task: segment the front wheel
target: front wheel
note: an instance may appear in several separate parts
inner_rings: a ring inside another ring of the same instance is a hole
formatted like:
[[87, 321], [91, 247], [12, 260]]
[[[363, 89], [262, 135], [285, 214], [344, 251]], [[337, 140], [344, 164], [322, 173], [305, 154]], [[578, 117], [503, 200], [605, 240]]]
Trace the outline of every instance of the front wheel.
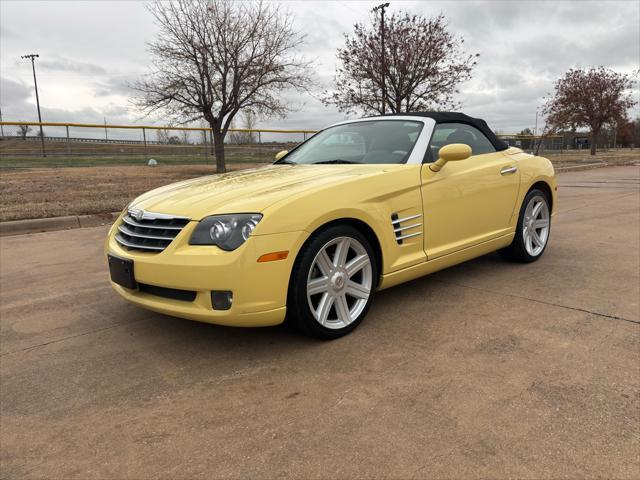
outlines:
[[516, 229], [516, 234], [512, 243], [509, 247], [499, 250], [499, 254], [508, 259], [523, 262], [532, 262], [538, 260], [544, 252], [548, 243], [550, 232], [550, 214], [549, 201], [545, 193], [537, 189], [533, 189], [526, 195], [521, 208]]
[[335, 225], [315, 234], [302, 249], [295, 262], [290, 283], [287, 306], [287, 319], [294, 327], [311, 336], [324, 339], [332, 339], [340, 337], [352, 331], [364, 318], [372, 302], [377, 284], [377, 266], [371, 245], [365, 236], [356, 229], [347, 225]]

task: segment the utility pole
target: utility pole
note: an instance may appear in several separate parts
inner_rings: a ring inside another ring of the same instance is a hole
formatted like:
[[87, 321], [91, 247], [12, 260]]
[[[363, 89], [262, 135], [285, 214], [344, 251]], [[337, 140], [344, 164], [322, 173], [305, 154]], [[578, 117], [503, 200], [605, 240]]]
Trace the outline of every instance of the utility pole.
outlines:
[[44, 137], [41, 113], [39, 101], [39, 97], [35, 69], [35, 58], [39, 58], [39, 54], [29, 54], [21, 57], [21, 58], [26, 59], [30, 59], [32, 63], [33, 74], [37, 105], [38, 117], [40, 125], [40, 134], [42, 149], [42, 156], [46, 157]]
[[381, 13], [381, 53], [382, 95], [382, 113], [384, 116], [386, 109], [386, 73], [385, 50], [385, 44], [384, 40], [385, 34], [384, 21], [385, 9], [389, 7], [390, 3], [385, 3], [377, 6], [373, 8], [372, 12], [376, 12], [379, 10]]
[[104, 124], [105, 136], [105, 140], [108, 140], [107, 125], [106, 117], [104, 117]]
[[3, 139], [4, 137], [4, 131], [2, 123], [1, 125], [2, 120], [2, 116], [1, 107], [0, 109], [0, 135]]

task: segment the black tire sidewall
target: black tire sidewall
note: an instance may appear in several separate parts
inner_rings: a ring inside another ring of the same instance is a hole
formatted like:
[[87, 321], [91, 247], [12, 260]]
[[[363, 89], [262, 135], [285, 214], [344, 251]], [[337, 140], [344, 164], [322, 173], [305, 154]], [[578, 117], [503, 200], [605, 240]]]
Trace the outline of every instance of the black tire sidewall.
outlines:
[[551, 232], [551, 217], [549, 220], [549, 233], [543, 249], [538, 255], [534, 256], [530, 255], [526, 249], [523, 233], [523, 225], [526, 208], [533, 197], [538, 196], [543, 197], [551, 214], [551, 211], [547, 194], [541, 190], [536, 188], [529, 191], [525, 197], [522, 204], [519, 215], [516, 230], [516, 234], [512, 246], [510, 247], [509, 256], [516, 260], [527, 263], [530, 263], [538, 260], [544, 253], [549, 243]]
[[[333, 225], [315, 233], [309, 238], [298, 254], [293, 268], [289, 286], [287, 305], [287, 320], [295, 328], [310, 336], [327, 340], [341, 337], [349, 333], [359, 325], [366, 315], [373, 301], [378, 281], [378, 269], [373, 249], [368, 239], [357, 229], [349, 225]], [[338, 329], [330, 329], [317, 322], [308, 304], [306, 288], [309, 271], [318, 252], [329, 242], [338, 237], [349, 237], [358, 241], [365, 249], [371, 261], [373, 282], [370, 295], [365, 307], [357, 319], [344, 328]]]

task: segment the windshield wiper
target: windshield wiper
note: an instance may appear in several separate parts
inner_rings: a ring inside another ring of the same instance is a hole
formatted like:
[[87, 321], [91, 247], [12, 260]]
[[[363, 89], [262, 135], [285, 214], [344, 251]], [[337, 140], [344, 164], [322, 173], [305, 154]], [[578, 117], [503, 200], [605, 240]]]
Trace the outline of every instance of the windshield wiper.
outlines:
[[291, 160], [282, 159], [275, 162], [273, 163], [276, 164], [289, 164], [294, 165], [292, 164], [297, 164], [297, 162], [289, 161]]
[[361, 164], [361, 162], [358, 162], [341, 159], [335, 159], [333, 160], [329, 160], [323, 161], [313, 162], [313, 164]]

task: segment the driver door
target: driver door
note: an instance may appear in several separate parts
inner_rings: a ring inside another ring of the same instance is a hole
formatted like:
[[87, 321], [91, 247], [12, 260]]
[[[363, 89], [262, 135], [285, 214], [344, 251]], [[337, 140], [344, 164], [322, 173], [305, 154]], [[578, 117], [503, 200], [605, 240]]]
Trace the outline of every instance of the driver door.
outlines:
[[422, 193], [424, 216], [424, 238], [425, 252], [429, 260], [461, 250], [510, 233], [513, 215], [517, 213], [515, 206], [520, 184], [520, 175], [516, 162], [503, 152], [497, 152], [491, 143], [482, 132], [470, 125], [457, 123], [445, 123], [436, 125], [429, 148], [433, 159], [437, 159], [439, 148], [452, 143], [465, 143], [472, 148], [472, 156], [464, 160], [448, 162], [439, 172], [430, 171], [428, 162], [422, 165]]

